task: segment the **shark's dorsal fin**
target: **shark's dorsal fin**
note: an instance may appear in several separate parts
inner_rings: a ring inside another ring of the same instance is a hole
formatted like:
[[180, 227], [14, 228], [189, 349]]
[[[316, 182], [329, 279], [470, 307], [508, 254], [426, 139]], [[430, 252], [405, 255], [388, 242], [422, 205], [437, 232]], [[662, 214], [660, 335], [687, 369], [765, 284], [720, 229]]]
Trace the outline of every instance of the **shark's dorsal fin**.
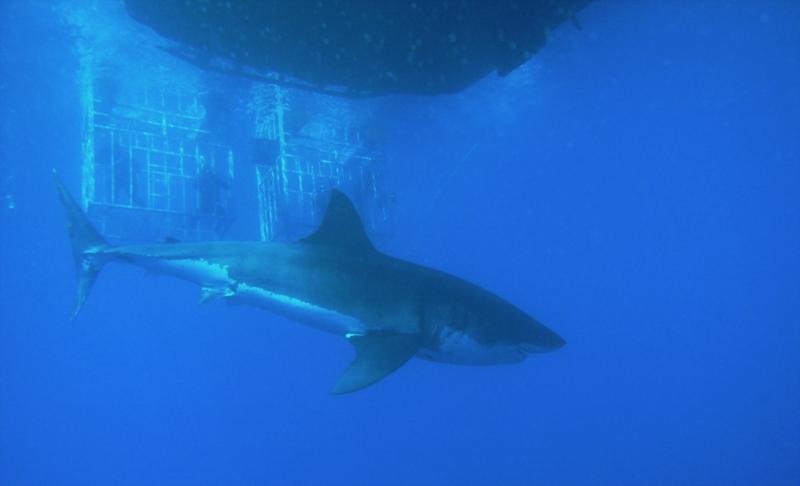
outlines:
[[366, 387], [380, 380], [397, 369], [417, 353], [420, 345], [420, 338], [419, 334], [382, 333], [380, 334], [348, 334], [347, 339], [355, 347], [356, 357], [340, 378], [332, 391], [335, 395], [356, 391]]
[[317, 230], [300, 241], [309, 244], [323, 245], [360, 253], [376, 251], [368, 237], [358, 213], [350, 199], [341, 191], [334, 188], [331, 192], [330, 201], [322, 222]]

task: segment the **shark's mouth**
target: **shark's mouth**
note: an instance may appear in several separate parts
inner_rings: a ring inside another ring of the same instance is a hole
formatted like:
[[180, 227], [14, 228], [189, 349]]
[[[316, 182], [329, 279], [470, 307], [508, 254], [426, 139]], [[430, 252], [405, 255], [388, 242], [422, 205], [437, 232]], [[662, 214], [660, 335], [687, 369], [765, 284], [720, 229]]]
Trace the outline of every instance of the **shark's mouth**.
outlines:
[[533, 343], [526, 343], [519, 346], [519, 350], [524, 353], [529, 354], [538, 354], [543, 353], [550, 352], [558, 348], [554, 347], [545, 345], [541, 345]]
[[501, 343], [484, 343], [465, 333], [458, 331], [453, 331], [442, 335], [436, 340], [421, 348], [418, 357], [438, 362], [465, 365], [488, 365], [517, 363], [524, 360], [528, 353], [519, 346]]
[[517, 348], [522, 352], [528, 354], [533, 354], [545, 352], [547, 350], [543, 347], [535, 344], [529, 343], [521, 345]]

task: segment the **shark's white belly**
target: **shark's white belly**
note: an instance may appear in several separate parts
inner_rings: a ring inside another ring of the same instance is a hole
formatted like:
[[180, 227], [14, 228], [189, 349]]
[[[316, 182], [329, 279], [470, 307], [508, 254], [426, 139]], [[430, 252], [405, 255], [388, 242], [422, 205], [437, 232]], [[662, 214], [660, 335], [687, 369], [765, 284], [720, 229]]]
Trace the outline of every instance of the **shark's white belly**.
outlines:
[[451, 328], [447, 328], [434, 345], [423, 347], [417, 355], [421, 358], [439, 362], [464, 365], [487, 365], [516, 363], [525, 359], [526, 354], [520, 347], [500, 344], [486, 345], [477, 341], [467, 334]]
[[195, 283], [204, 288], [212, 289], [229, 287], [234, 282], [229, 273], [227, 266], [221, 264], [210, 262], [204, 259], [169, 259], [143, 258], [135, 261], [138, 265], [156, 272], [171, 275], [175, 277]]
[[302, 322], [323, 331], [339, 335], [358, 334], [364, 332], [364, 327], [360, 321], [353, 317], [291, 296], [278, 293], [242, 282], [235, 284], [235, 290], [228, 298], [235, 302], [252, 305], [269, 311], [290, 319]]
[[142, 266], [186, 280], [193, 282], [201, 286], [203, 290], [203, 301], [218, 298], [224, 298], [231, 302], [252, 305], [272, 312], [292, 320], [296, 320], [321, 330], [339, 335], [363, 332], [364, 326], [354, 317], [304, 301], [289, 295], [284, 295], [270, 290], [240, 282], [231, 277], [227, 266], [200, 259], [168, 259], [137, 262]]

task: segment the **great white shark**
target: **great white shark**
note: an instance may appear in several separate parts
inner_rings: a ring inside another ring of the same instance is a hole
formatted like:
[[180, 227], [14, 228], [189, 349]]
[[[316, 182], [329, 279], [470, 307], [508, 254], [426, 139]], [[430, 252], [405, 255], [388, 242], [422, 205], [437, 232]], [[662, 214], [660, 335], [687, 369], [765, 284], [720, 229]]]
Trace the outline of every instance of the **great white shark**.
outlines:
[[357, 211], [345, 194], [333, 188], [327, 210], [318, 229], [297, 243], [217, 241], [198, 243], [176, 243], [111, 246], [93, 226], [58, 177], [54, 174], [59, 197], [66, 213], [68, 230], [78, 281], [77, 297], [73, 317], [78, 315], [101, 268], [111, 262], [127, 263], [192, 282], [201, 286], [201, 301], [218, 298], [233, 302], [249, 304], [343, 337], [354, 346], [356, 356], [333, 388], [333, 394], [352, 392], [374, 384], [414, 357], [440, 362], [467, 365], [487, 365], [521, 362], [528, 354], [552, 351], [566, 345], [561, 337], [512, 304], [490, 292], [460, 278], [383, 254], [370, 242]]

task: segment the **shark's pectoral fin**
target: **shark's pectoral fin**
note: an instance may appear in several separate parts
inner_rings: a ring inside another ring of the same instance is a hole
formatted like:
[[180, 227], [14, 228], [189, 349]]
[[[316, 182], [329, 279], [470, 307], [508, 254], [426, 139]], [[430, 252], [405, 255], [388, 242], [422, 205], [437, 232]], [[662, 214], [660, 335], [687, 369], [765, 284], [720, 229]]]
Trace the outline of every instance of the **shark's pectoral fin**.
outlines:
[[420, 345], [420, 338], [418, 334], [382, 333], [378, 334], [351, 334], [346, 336], [356, 349], [356, 357], [340, 378], [331, 393], [338, 394], [356, 391], [366, 387], [378, 381], [397, 369], [417, 353]]

